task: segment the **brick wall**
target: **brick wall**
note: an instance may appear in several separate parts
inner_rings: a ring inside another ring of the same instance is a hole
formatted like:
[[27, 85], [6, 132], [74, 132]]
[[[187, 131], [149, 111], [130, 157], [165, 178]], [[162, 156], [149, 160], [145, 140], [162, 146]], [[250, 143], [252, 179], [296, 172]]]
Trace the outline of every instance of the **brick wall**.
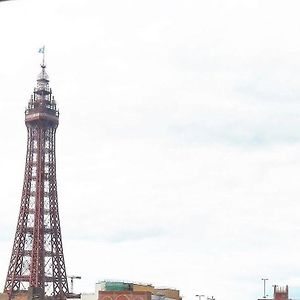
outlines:
[[98, 296], [98, 300], [151, 300], [151, 292], [145, 291], [144, 292], [140, 291], [99, 291]]

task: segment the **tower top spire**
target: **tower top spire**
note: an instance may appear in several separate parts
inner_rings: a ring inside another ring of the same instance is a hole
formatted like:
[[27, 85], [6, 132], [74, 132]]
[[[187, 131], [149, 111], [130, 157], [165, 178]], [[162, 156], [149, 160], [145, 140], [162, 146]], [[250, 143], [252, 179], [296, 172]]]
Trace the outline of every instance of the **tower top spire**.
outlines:
[[42, 70], [38, 75], [37, 80], [40, 81], [44, 81], [49, 82], [49, 77], [45, 70], [46, 66], [45, 65], [41, 65], [42, 69]]
[[28, 103], [28, 105], [25, 111], [25, 120], [26, 126], [36, 125], [47, 126], [52, 126], [56, 128], [58, 126], [59, 112], [57, 108], [56, 102], [52, 94], [52, 90], [49, 86], [49, 79], [48, 75], [45, 70], [46, 68], [45, 61], [44, 57], [45, 47], [40, 48], [38, 52], [43, 54], [43, 61], [41, 65], [41, 70], [37, 77], [37, 83], [32, 95]]

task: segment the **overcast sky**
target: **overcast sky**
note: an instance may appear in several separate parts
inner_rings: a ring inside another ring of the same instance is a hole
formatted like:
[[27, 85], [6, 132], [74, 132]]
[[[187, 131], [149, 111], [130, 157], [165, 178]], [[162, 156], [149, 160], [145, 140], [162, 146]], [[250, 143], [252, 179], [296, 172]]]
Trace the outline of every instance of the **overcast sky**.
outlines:
[[300, 1], [245, 0], [106, 0], [17, 0], [0, 3], [0, 101], [1, 105], [0, 190], [0, 282], [4, 286], [19, 209], [25, 163], [26, 129], [24, 122], [24, 109], [33, 89], [41, 60], [38, 48], [46, 45], [47, 73], [61, 112], [57, 138], [57, 172], [59, 201], [67, 274], [83, 276], [75, 285], [75, 292], [93, 292], [95, 282], [104, 279], [129, 280], [179, 288], [185, 300], [195, 300], [195, 294], [213, 295], [218, 300], [242, 299], [253, 300], [263, 295], [262, 277], [269, 278], [267, 292], [272, 295], [272, 284], [289, 284], [291, 297], [300, 298], [300, 184], [300, 30]]

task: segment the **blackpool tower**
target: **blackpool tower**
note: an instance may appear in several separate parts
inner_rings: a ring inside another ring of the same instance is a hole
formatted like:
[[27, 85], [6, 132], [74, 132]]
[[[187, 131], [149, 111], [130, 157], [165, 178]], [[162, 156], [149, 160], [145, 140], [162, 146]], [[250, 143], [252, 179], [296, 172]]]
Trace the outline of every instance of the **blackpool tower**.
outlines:
[[36, 86], [25, 110], [25, 122], [27, 129], [27, 148], [24, 179], [20, 209], [11, 257], [3, 293], [8, 293], [10, 299], [29, 289], [39, 290], [42, 295], [46, 295], [56, 299], [65, 299], [69, 294], [63, 249], [58, 207], [56, 172], [56, 162], [55, 143], [56, 131], [59, 121], [59, 112], [51, 90], [45, 64], [43, 62]]

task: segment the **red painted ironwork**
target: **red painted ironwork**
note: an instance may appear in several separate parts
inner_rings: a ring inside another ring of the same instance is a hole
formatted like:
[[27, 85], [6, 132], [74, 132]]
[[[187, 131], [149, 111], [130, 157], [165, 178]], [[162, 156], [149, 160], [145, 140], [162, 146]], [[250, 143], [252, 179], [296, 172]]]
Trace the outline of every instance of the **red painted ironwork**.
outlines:
[[56, 131], [59, 121], [59, 112], [50, 88], [48, 76], [45, 71], [45, 65], [41, 64], [42, 70], [38, 77], [36, 87], [25, 111], [25, 122], [27, 129], [27, 149], [24, 180], [19, 217], [4, 290], [11, 298], [16, 294], [31, 287], [40, 288], [44, 293], [57, 299], [65, 299], [69, 293], [63, 250], [58, 207], [56, 173], [55, 138]]

